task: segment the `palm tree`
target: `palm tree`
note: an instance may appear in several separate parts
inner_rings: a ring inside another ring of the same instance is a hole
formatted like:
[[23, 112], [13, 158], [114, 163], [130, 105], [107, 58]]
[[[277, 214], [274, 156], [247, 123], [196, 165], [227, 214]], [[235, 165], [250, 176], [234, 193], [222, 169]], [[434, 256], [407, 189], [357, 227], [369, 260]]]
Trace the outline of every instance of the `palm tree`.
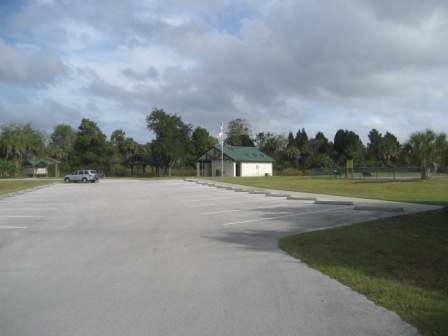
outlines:
[[288, 162], [289, 161], [295, 169], [299, 167], [299, 162], [301, 155], [301, 151], [295, 146], [289, 146], [291, 147], [287, 147], [284, 151], [284, 154]]
[[6, 159], [11, 159], [14, 163], [17, 169], [19, 168], [21, 163], [22, 158], [26, 150], [26, 143], [21, 131], [22, 126], [14, 124], [12, 124], [2, 127], [0, 142], [0, 148], [4, 151], [6, 155]]
[[45, 143], [46, 135], [44, 132], [34, 129], [30, 124], [26, 124], [20, 131], [21, 137], [25, 143], [26, 149], [26, 153], [27, 157], [35, 159], [37, 155], [43, 151], [45, 147]]
[[117, 129], [112, 134], [110, 138], [112, 145], [116, 147], [118, 150], [121, 155], [124, 151], [124, 145], [126, 133], [124, 131]]
[[431, 178], [431, 173], [436, 171], [437, 167], [442, 161], [442, 156], [448, 145], [447, 138], [445, 133], [436, 133], [428, 128], [426, 131], [412, 133], [409, 139], [404, 146], [404, 153], [408, 162], [411, 163], [418, 164], [422, 169], [421, 179]]
[[11, 176], [14, 174], [16, 168], [15, 167], [13, 162], [6, 160], [0, 159], [0, 178]]
[[129, 137], [125, 139], [123, 143], [123, 153], [126, 159], [133, 155], [137, 152], [139, 147], [137, 143], [133, 140], [134, 139]]

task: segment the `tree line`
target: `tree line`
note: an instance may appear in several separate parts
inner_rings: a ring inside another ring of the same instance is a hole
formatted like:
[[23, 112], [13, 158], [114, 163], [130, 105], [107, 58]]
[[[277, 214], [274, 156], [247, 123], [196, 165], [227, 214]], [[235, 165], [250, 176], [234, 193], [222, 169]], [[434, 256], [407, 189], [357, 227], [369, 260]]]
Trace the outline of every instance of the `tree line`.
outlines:
[[[178, 116], [155, 107], [146, 118], [147, 129], [155, 135], [153, 141], [141, 145], [120, 129], [113, 131], [109, 138], [103, 133], [94, 121], [84, 118], [77, 129], [65, 124], [56, 125], [51, 134], [34, 128], [31, 123], [21, 124], [6, 124], [1, 127], [0, 140], [0, 177], [20, 176], [24, 160], [50, 157], [59, 161], [61, 172], [69, 172], [76, 169], [89, 168], [105, 171], [106, 174], [121, 175], [125, 173], [124, 167], [119, 164], [136, 153], [154, 154], [163, 173], [169, 175], [172, 169], [182, 170], [184, 175], [193, 174], [196, 165], [195, 160], [210, 147], [218, 144], [218, 138], [210, 133], [204, 128], [186, 123]], [[298, 130], [295, 134], [290, 130], [288, 135], [263, 132], [253, 135], [249, 122], [241, 118], [229, 122], [225, 131], [224, 144], [230, 146], [254, 146], [276, 160], [274, 170], [278, 172], [288, 169], [295, 169], [304, 171], [314, 168], [331, 168], [344, 167], [347, 160], [353, 160], [356, 167], [388, 167], [416, 165], [422, 168], [422, 178], [428, 178], [440, 166], [446, 167], [448, 163], [448, 144], [446, 134], [428, 130], [412, 133], [407, 141], [401, 144], [393, 134], [386, 132], [384, 135], [374, 128], [368, 134], [368, 142], [365, 146], [358, 135], [352, 131], [341, 129], [337, 131], [332, 141], [319, 131], [313, 138], [309, 136], [304, 128]]]

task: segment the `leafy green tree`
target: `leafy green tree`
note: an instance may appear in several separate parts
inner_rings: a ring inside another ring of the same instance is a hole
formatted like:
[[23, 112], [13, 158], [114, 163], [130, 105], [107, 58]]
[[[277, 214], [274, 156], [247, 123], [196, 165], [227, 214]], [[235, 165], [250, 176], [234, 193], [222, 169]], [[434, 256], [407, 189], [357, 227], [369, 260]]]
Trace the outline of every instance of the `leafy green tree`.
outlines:
[[239, 118], [229, 122], [227, 129], [226, 134], [225, 144], [232, 146], [245, 146], [250, 147], [248, 146], [254, 147], [255, 145], [252, 139], [251, 126], [248, 121], [244, 119]]
[[192, 152], [194, 156], [198, 156], [200, 155], [209, 148], [214, 145], [218, 145], [218, 141], [216, 137], [211, 136], [207, 130], [201, 127], [196, 127], [192, 134]]
[[[294, 167], [300, 165], [302, 169], [307, 169], [312, 158], [312, 154], [309, 145], [309, 141], [308, 136], [304, 128], [296, 133], [296, 137], [294, 138], [295, 146], [298, 150], [299, 156], [295, 161]], [[292, 146], [292, 132], [288, 137], [288, 146]]]
[[140, 147], [138, 143], [132, 138], [131, 137], [127, 137], [124, 142], [123, 147], [125, 158], [129, 158], [130, 157], [138, 152]]
[[255, 147], [254, 141], [251, 139], [249, 135], [245, 134], [242, 134], [240, 138], [241, 143], [240, 146], [247, 147]]
[[110, 143], [112, 151], [111, 167], [111, 171], [114, 170], [115, 172], [120, 171], [123, 167], [118, 163], [121, 163], [126, 158], [124, 146], [126, 134], [123, 130], [118, 129], [113, 131], [110, 137]]
[[65, 150], [69, 150], [73, 145], [75, 141], [76, 137], [76, 130], [72, 127], [69, 125], [64, 124], [60, 124], [55, 126], [53, 132], [50, 136], [50, 143], [58, 145], [60, 147]]
[[441, 164], [442, 165], [445, 167], [448, 167], [448, 147], [447, 145], [442, 155], [442, 159], [443, 157]]
[[334, 140], [334, 149], [336, 153], [339, 164], [344, 165], [346, 160], [354, 160], [356, 166], [360, 166], [364, 165], [364, 151], [365, 149], [358, 135], [352, 131], [344, 130], [337, 130]]
[[200, 127], [196, 127], [193, 132], [191, 138], [191, 151], [188, 156], [187, 161], [187, 165], [193, 168], [196, 167], [196, 159], [208, 149], [214, 145], [218, 145], [219, 143], [218, 138], [210, 135], [210, 133], [204, 128]]
[[266, 143], [267, 139], [269, 133], [259, 132], [255, 137], [254, 141], [256, 145], [256, 147], [260, 150], [262, 150], [264, 147]]
[[22, 130], [22, 136], [24, 139], [26, 146], [26, 157], [34, 159], [45, 151], [46, 144], [48, 141], [48, 135], [43, 131], [34, 128], [29, 124], [25, 124]]
[[325, 136], [322, 132], [318, 132], [315, 137], [314, 140], [316, 148], [316, 153], [321, 154], [326, 154], [330, 156], [333, 155], [334, 149], [333, 150], [333, 145]]
[[326, 138], [322, 132], [318, 132], [314, 138], [309, 139], [308, 145], [306, 146], [309, 150], [308, 155], [308, 168], [331, 168], [335, 166], [335, 164], [332, 158], [334, 152], [332, 143]]
[[315, 157], [314, 158], [313, 167], [316, 168], [334, 168], [335, 166], [335, 164], [332, 158], [327, 154], [319, 154]]
[[14, 163], [12, 161], [0, 159], [0, 178], [4, 178], [6, 177], [13, 176], [16, 170]]
[[118, 129], [114, 131], [113, 131], [110, 138], [110, 141], [112, 145], [118, 152], [120, 154], [124, 157], [125, 155], [125, 148], [124, 150], [125, 145], [126, 133], [122, 130]]
[[16, 168], [20, 168], [23, 158], [33, 158], [45, 149], [46, 135], [44, 132], [34, 129], [29, 122], [26, 124], [11, 124], [3, 126], [1, 130], [0, 141], [0, 150], [4, 155], [6, 159], [11, 159], [14, 163]]
[[290, 131], [288, 135], [286, 147], [283, 152], [283, 158], [284, 162], [280, 162], [280, 166], [282, 166], [286, 167], [290, 166], [294, 168], [298, 168], [299, 166], [299, 162], [301, 158], [301, 152], [297, 146], [297, 145], [296, 141], [292, 132]]
[[183, 122], [180, 117], [175, 114], [170, 114], [159, 108], [154, 108], [150, 115], [146, 116], [147, 128], [154, 133], [156, 137], [152, 142], [152, 149], [154, 154], [158, 154], [160, 158], [160, 163], [166, 174], [171, 175], [171, 168], [178, 166], [187, 158], [187, 153], [190, 153], [191, 139], [191, 130], [192, 126]]
[[287, 139], [285, 135], [281, 134], [277, 135], [273, 133], [267, 132], [269, 133], [259, 133], [256, 137], [256, 141], [258, 149], [263, 152], [276, 159], [277, 160], [281, 160], [284, 151], [287, 145]]
[[448, 146], [446, 133], [436, 133], [428, 128], [426, 131], [412, 133], [408, 141], [404, 145], [403, 152], [408, 163], [419, 165], [422, 168], [421, 179], [431, 178], [432, 173], [436, 171], [439, 164], [444, 160], [443, 155], [446, 151]]
[[149, 154], [152, 153], [151, 148], [151, 143], [142, 144], [138, 143], [137, 153]]
[[23, 139], [20, 135], [20, 126], [16, 124], [10, 124], [2, 127], [0, 138], [0, 148], [4, 157], [13, 161], [16, 167], [20, 167], [20, 162], [25, 151], [25, 144]]
[[301, 129], [303, 130], [297, 132], [295, 140], [297, 145], [297, 148], [301, 149], [306, 145], [307, 145], [309, 140], [308, 137], [308, 136], [304, 128]]
[[140, 151], [141, 146], [130, 137], [126, 137], [126, 133], [121, 130], [116, 130], [111, 134], [110, 141], [112, 146], [118, 153], [121, 159], [126, 159]]
[[288, 135], [288, 139], [287, 146], [285, 147], [290, 148], [294, 148], [292, 147], [298, 148], [297, 145], [297, 144], [294, 137], [292, 132], [290, 131]]
[[291, 165], [292, 167], [297, 168], [299, 167], [299, 161], [301, 157], [301, 153], [299, 149], [294, 145], [289, 146], [287, 145], [284, 151], [285, 161]]
[[395, 165], [400, 153], [401, 148], [399, 142], [396, 137], [392, 134], [388, 132], [383, 136], [376, 129], [372, 129], [368, 135], [369, 141], [367, 145], [369, 156], [382, 165], [388, 167]]
[[70, 126], [65, 124], [60, 124], [54, 127], [53, 132], [50, 136], [50, 142], [48, 148], [48, 155], [59, 160], [67, 160], [71, 156], [73, 152], [73, 148], [76, 138], [76, 130]]
[[107, 140], [106, 135], [102, 133], [96, 123], [86, 118], [83, 118], [79, 127], [74, 145], [75, 158], [72, 163], [79, 166], [93, 168], [99, 170], [104, 170], [110, 167], [113, 152], [111, 144]]

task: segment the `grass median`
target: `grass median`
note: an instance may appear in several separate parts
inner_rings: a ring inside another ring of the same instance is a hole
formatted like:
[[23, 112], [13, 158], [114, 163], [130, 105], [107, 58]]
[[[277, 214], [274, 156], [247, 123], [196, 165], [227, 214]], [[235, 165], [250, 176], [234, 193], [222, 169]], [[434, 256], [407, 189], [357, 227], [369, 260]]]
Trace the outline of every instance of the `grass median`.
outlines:
[[[314, 232], [300, 234], [280, 239], [279, 246], [285, 251], [316, 269], [361, 293], [376, 303], [399, 314], [401, 318], [415, 326], [423, 335], [440, 336], [448, 334], [448, 215], [443, 211], [437, 210], [426, 212], [397, 216], [365, 223]], [[366, 198], [448, 206], [448, 179], [393, 181], [374, 181], [293, 177], [263, 177], [261, 178], [226, 178], [213, 180], [262, 188]]]
[[397, 181], [390, 180], [362, 179], [317, 178], [311, 177], [293, 177], [276, 176], [272, 177], [267, 177], [207, 178], [216, 182], [223, 182], [244, 185], [253, 187], [300, 192], [304, 192], [373, 199], [404, 202], [446, 205], [448, 202], [448, 178], [440, 178], [424, 180], [418, 179], [412, 179]]
[[10, 193], [42, 186], [55, 183], [61, 182], [61, 180], [53, 179], [55, 180], [49, 179], [28, 179], [20, 180], [0, 179], [0, 195], [4, 195]]

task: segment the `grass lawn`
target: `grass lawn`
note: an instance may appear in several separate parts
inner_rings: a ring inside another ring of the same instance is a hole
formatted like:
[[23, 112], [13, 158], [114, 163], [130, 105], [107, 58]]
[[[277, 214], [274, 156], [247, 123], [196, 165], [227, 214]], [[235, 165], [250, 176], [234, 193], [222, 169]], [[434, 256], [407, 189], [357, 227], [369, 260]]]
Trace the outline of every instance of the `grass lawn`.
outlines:
[[275, 176], [269, 177], [206, 178], [218, 182], [219, 181], [261, 188], [276, 189], [280, 190], [326, 194], [343, 196], [406, 202], [416, 203], [437, 204], [444, 205], [448, 204], [448, 178], [441, 178], [425, 180], [416, 179], [398, 181], [384, 180], [372, 180], [328, 178], [298, 177], [291, 177]]
[[361, 293], [376, 303], [399, 314], [401, 318], [415, 326], [423, 335], [448, 335], [448, 217], [437, 211], [427, 212], [401, 216], [316, 232], [305, 233], [281, 239], [279, 246], [294, 257]]
[[57, 180], [47, 179], [30, 179], [18, 180], [0, 179], [0, 195], [8, 194], [9, 193], [32, 188], [45, 185], [61, 182], [61, 179]]
[[[278, 245], [293, 256], [346, 285], [363, 294], [376, 303], [399, 314], [402, 319], [412, 324], [424, 335], [448, 335], [448, 216], [440, 211], [432, 211], [392, 217], [385, 219], [326, 230], [301, 234], [281, 239]], [[430, 204], [448, 205], [448, 179], [393, 181], [367, 180], [355, 180], [297, 177], [262, 177], [258, 178], [214, 178], [213, 180], [250, 186], [260, 188], [339, 195], [344, 196]]]

